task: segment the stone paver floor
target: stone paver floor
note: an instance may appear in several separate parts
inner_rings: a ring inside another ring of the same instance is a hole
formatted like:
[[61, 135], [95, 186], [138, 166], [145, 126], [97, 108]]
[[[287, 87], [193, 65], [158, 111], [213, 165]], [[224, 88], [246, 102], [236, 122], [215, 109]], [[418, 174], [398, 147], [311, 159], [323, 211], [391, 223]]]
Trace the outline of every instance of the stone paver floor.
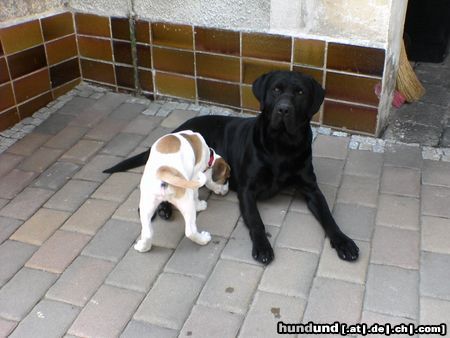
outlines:
[[[383, 323], [450, 324], [450, 163], [423, 159], [419, 147], [386, 143], [383, 153], [351, 148], [351, 137], [318, 134], [314, 143], [314, 159], [319, 182], [340, 227], [359, 244], [361, 255], [356, 264], [340, 261], [302, 199], [290, 190], [258, 204], [276, 255], [275, 261], [265, 268], [251, 258], [251, 243], [240, 217], [236, 195], [232, 193], [224, 197], [212, 196], [204, 189], [201, 194], [208, 199], [208, 209], [198, 215], [199, 229], [211, 231], [213, 240], [203, 248], [184, 238], [184, 226], [178, 212], [171, 221], [156, 220], [154, 247], [149, 253], [137, 253], [132, 246], [141, 231], [137, 213], [139, 180], [142, 168], [109, 176], [100, 171], [132, 154], [141, 151], [188, 117], [211, 112], [208, 108], [176, 102], [145, 104], [126, 95], [93, 91], [90, 86], [82, 86], [77, 94], [53, 105], [54, 112], [28, 134], [0, 154], [0, 337], [169, 337], [276, 337], [277, 322], [293, 323], [308, 322]], [[228, 113], [215, 109], [213, 113]]]

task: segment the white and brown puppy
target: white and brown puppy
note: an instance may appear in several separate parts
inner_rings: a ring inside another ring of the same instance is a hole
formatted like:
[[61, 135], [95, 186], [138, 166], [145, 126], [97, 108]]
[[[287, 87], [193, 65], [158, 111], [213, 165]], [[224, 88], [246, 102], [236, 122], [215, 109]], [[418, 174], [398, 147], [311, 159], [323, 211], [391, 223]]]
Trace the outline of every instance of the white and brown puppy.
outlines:
[[198, 232], [196, 224], [196, 212], [206, 210], [207, 202], [198, 200], [198, 188], [205, 185], [215, 193], [223, 195], [228, 192], [228, 179], [230, 175], [230, 166], [207, 145], [203, 137], [198, 133], [187, 130], [176, 133], [166, 135], [158, 139], [152, 147], [140, 184], [140, 218], [142, 226], [141, 236], [134, 247], [137, 251], [145, 252], [151, 249], [153, 233], [151, 219], [156, 209], [161, 202], [168, 201], [179, 209], [185, 220], [185, 235], [193, 241], [201, 245], [207, 244], [211, 238], [210, 234], [206, 231]]

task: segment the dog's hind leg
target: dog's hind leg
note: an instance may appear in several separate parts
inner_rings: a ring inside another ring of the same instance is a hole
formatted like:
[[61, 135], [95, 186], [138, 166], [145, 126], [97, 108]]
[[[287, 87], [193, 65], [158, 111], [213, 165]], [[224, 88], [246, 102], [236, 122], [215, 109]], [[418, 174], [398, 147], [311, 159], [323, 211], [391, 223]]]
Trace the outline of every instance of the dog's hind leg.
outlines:
[[150, 250], [152, 245], [153, 230], [151, 222], [152, 222], [152, 218], [159, 203], [154, 196], [145, 196], [141, 192], [141, 197], [139, 210], [140, 210], [139, 214], [141, 222], [142, 227], [140, 239], [136, 243], [134, 246], [134, 249], [140, 252], [145, 252]]
[[174, 203], [183, 215], [185, 222], [185, 235], [190, 239], [196, 243], [200, 245], [205, 245], [211, 240], [211, 236], [209, 232], [203, 231], [199, 233], [197, 228], [196, 221], [196, 205], [194, 197], [194, 191], [191, 189], [186, 189], [185, 195]]
[[203, 200], [199, 200], [199, 189], [194, 189], [194, 198], [196, 210], [198, 213], [198, 211], [202, 211], [206, 210], [207, 206], [207, 201]]

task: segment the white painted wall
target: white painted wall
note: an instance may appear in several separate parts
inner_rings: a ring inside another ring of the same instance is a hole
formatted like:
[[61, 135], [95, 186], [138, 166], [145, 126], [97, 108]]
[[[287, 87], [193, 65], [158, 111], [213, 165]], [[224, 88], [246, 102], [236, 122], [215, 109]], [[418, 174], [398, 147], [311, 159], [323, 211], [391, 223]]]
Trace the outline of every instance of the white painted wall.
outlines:
[[244, 31], [253, 31], [285, 34], [295, 36], [308, 36], [321, 38], [325, 37], [329, 40], [368, 46], [384, 47], [387, 42], [391, 4], [396, 0], [225, 0], [114, 0], [67, 0], [69, 5], [77, 10], [106, 15], [126, 16], [132, 7], [138, 16], [154, 21], [163, 21]]

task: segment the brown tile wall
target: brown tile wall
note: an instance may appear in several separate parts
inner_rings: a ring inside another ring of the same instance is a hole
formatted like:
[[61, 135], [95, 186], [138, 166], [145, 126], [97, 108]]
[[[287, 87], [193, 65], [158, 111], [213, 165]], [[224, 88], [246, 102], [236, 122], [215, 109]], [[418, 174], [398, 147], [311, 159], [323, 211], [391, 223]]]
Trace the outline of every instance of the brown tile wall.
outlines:
[[[81, 78], [122, 92], [139, 92], [147, 96], [166, 96], [227, 106], [246, 112], [257, 113], [260, 105], [252, 94], [251, 84], [259, 75], [272, 70], [293, 70], [313, 76], [326, 90], [326, 100], [319, 113], [314, 116], [315, 123], [372, 134], [376, 133], [378, 99], [374, 93], [374, 85], [381, 81], [384, 64], [384, 50], [335, 43], [311, 39], [303, 39], [277, 35], [241, 32], [201, 27], [154, 22], [150, 23], [144, 20], [131, 21], [127, 18], [107, 17], [81, 13], [64, 13], [0, 30], [0, 114], [0, 127], [30, 113], [33, 109], [67, 90]], [[16, 34], [24, 34], [27, 38], [15, 39]]]
[[65, 12], [5, 27], [0, 29], [0, 130], [6, 129], [21, 120], [31, 115], [36, 111], [72, 88], [79, 83], [81, 78], [77, 45], [72, 13]]

